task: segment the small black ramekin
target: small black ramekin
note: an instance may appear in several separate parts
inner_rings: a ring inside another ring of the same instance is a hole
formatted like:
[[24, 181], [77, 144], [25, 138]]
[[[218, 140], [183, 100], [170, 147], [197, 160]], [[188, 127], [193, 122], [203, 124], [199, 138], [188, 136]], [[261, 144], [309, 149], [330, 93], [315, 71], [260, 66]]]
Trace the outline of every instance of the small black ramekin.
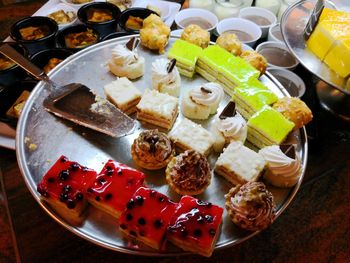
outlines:
[[[0, 70], [0, 85], [3, 86], [8, 87], [19, 81], [23, 80], [27, 75], [25, 71], [21, 67], [16, 64], [16, 65], [4, 70]], [[22, 55], [26, 57], [28, 52], [27, 52], [26, 48], [22, 45], [14, 42], [2, 42], [0, 45], [7, 43]]]
[[31, 62], [37, 66], [42, 69], [46, 66], [51, 58], [55, 58], [63, 60], [73, 54], [73, 51], [61, 48], [57, 48], [53, 49], [48, 49], [40, 51], [37, 53], [36, 53], [30, 57]]
[[144, 19], [148, 17], [149, 15], [153, 14], [158, 15], [157, 13], [151, 10], [144, 8], [140, 8], [136, 7], [134, 8], [130, 8], [123, 11], [120, 16], [119, 22], [119, 26], [125, 31], [129, 33], [135, 34], [139, 33], [139, 30], [134, 30], [126, 27], [126, 25], [125, 25], [130, 15], [131, 16], [138, 17], [142, 19]]
[[[77, 14], [80, 21], [86, 25], [91, 27], [98, 31], [99, 32], [101, 37], [103, 37], [109, 34], [117, 31], [117, 24], [121, 13], [120, 9], [116, 6], [110, 3], [104, 2], [95, 2], [84, 5], [79, 9]], [[88, 20], [88, 11], [92, 9], [99, 10], [106, 10], [111, 12], [112, 14], [112, 19], [107, 21], [101, 22], [92, 22]]]
[[[27, 17], [18, 21], [14, 24], [12, 26], [10, 31], [10, 35], [12, 39], [21, 44], [25, 46], [30, 54], [33, 54], [41, 50], [55, 47], [55, 37], [58, 30], [58, 25], [54, 20], [47, 17], [34, 16], [32, 17]], [[44, 37], [34, 40], [24, 40], [20, 33], [20, 29], [25, 28], [30, 26], [47, 26], [49, 30], [49, 34]]]
[[[81, 25], [76, 25], [67, 27], [65, 28], [57, 34], [56, 40], [57, 44], [58, 47], [67, 49], [72, 51], [75, 52], [79, 51], [89, 46], [97, 43], [100, 42], [101, 37], [98, 31], [89, 26], [84, 25], [80, 24]], [[89, 29], [93, 31], [93, 32], [96, 36], [97, 37], [96, 42], [81, 48], [68, 48], [66, 45], [65, 40], [65, 36], [66, 36], [71, 33], [75, 33], [84, 32], [88, 30]]]

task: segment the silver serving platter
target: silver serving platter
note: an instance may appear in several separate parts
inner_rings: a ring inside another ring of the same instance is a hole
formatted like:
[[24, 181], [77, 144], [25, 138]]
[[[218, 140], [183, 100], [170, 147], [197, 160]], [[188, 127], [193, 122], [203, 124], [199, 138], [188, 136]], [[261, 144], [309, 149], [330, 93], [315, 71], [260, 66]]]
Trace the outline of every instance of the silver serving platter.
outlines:
[[[281, 31], [286, 44], [290, 50], [300, 63], [320, 79], [344, 93], [350, 95], [350, 91], [346, 89], [346, 79], [340, 77], [316, 56], [307, 48], [304, 36], [304, 30], [317, 1], [315, 0], [302, 0], [290, 6], [285, 12], [281, 20]], [[328, 0], [325, 7], [336, 9], [336, 5]], [[337, 4], [341, 7], [340, 3]], [[341, 2], [340, 0], [335, 2]]]
[[[90, 206], [87, 217], [82, 226], [72, 226], [64, 220], [42, 200], [36, 190], [36, 186], [50, 167], [62, 154], [75, 161], [94, 169], [99, 172], [108, 159], [113, 159], [145, 172], [147, 185], [167, 195], [177, 202], [181, 197], [169, 189], [165, 181], [164, 171], [149, 171], [141, 169], [135, 165], [131, 157], [130, 148], [133, 141], [143, 129], [152, 128], [139, 125], [134, 134], [125, 137], [116, 139], [76, 125], [56, 117], [44, 110], [42, 103], [48, 92], [45, 88], [45, 84], [40, 82], [33, 91], [23, 110], [17, 129], [16, 145], [18, 162], [28, 188], [35, 199], [46, 212], [55, 220], [67, 229], [79, 236], [103, 247], [122, 252], [143, 255], [178, 255], [186, 253], [168, 243], [167, 251], [159, 252], [141, 244], [134, 244], [120, 234], [116, 219]], [[106, 61], [111, 57], [111, 49], [117, 44], [125, 44], [131, 36], [127, 36], [97, 44], [75, 54], [64, 61], [50, 73], [50, 77], [59, 84], [65, 84], [73, 82], [83, 83], [104, 97], [103, 86], [115, 79], [106, 66]], [[305, 129], [301, 129], [296, 135], [297, 155], [302, 162], [303, 170], [301, 178], [295, 187], [288, 189], [269, 187], [274, 196], [279, 216], [292, 200], [299, 188], [306, 168], [308, 147]], [[215, 249], [225, 248], [239, 243], [251, 237], [257, 233], [248, 232], [240, 229], [233, 224], [225, 212], [221, 233]], [[224, 206], [224, 195], [233, 186], [220, 176], [213, 175], [212, 183], [205, 192], [197, 197], [203, 200], [209, 201], [222, 207]], [[145, 57], [146, 63], [144, 76], [133, 83], [140, 89], [151, 88], [151, 63], [157, 58], [166, 56], [166, 54], [160, 55], [139, 47], [139, 54]], [[268, 73], [260, 79], [279, 96], [288, 96], [287, 91]], [[182, 93], [190, 88], [203, 83], [208, 82], [197, 75], [192, 80], [182, 76]], [[219, 114], [230, 99], [227, 94], [218, 109]], [[209, 158], [212, 168], [218, 155], [211, 154]], [[205, 128], [211, 124], [213, 117], [207, 121], [201, 123]], [[31, 143], [37, 144], [37, 149], [33, 151], [27, 146]], [[172, 37], [169, 42], [167, 49], [172, 45], [176, 38]], [[176, 126], [182, 118], [180, 113], [175, 124]]]

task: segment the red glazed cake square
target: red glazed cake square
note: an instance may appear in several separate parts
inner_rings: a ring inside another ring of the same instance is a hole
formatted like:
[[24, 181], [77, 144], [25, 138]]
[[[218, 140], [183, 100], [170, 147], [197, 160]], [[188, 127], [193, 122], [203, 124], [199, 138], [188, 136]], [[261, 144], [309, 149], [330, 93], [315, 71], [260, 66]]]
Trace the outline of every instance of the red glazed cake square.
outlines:
[[55, 210], [65, 219], [71, 223], [76, 224], [80, 224], [84, 218], [83, 218], [82, 213], [87, 203], [84, 194], [88, 185], [95, 178], [97, 173], [93, 170], [80, 165], [76, 162], [70, 161], [66, 156], [61, 156], [49, 170], [38, 185], [37, 190], [41, 195], [42, 199], [49, 203], [51, 207]]
[[125, 165], [112, 160], [109, 160], [105, 165], [100, 173], [96, 177], [94, 181], [90, 184], [87, 190], [87, 197], [89, 202], [96, 207], [108, 213], [117, 218], [119, 218], [126, 204], [138, 188], [143, 185], [145, 177], [143, 173], [136, 170]]
[[177, 210], [171, 220], [168, 230], [168, 240], [186, 251], [190, 251], [207, 257], [211, 256], [218, 237], [220, 232], [219, 230], [222, 220], [223, 208], [220, 207], [207, 202], [204, 202], [190, 196], [183, 196], [179, 202]]
[[135, 193], [132, 198], [128, 201], [127, 206], [120, 218], [120, 228], [122, 232], [132, 237], [133, 237], [149, 246], [158, 250], [164, 250], [166, 238], [167, 228], [177, 206], [177, 204], [173, 202], [166, 196], [158, 192], [148, 188], [140, 187]]

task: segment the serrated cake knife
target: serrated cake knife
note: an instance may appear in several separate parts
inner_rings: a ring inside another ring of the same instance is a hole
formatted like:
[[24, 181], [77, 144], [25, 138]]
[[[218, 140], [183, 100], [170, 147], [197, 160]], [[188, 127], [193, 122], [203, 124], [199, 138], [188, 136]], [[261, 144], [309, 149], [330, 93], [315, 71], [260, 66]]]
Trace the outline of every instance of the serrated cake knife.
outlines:
[[136, 125], [135, 121], [106, 100], [95, 95], [89, 88], [82, 84], [78, 83], [72, 83], [62, 86], [60, 86], [55, 83], [40, 69], [34, 65], [15, 50], [7, 44], [0, 44], [0, 52], [20, 66], [34, 77], [37, 79], [46, 83], [50, 93], [48, 97], [44, 100], [43, 105], [46, 110], [60, 117], [89, 128], [114, 137], [121, 137], [132, 133]]

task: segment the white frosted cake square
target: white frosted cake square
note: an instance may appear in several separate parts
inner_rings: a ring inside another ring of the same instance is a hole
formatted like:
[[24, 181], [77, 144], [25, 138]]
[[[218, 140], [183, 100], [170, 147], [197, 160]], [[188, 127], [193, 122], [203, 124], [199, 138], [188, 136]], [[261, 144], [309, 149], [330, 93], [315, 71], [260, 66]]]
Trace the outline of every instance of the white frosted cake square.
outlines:
[[127, 114], [135, 113], [136, 109], [136, 105], [139, 103], [142, 94], [127, 77], [122, 77], [106, 85], [105, 85], [104, 89], [107, 99], [122, 111]]
[[169, 134], [170, 138], [175, 144], [179, 148], [182, 150], [186, 150], [191, 149], [197, 151], [202, 154], [207, 155], [209, 154], [213, 144], [215, 140], [210, 132], [205, 129], [200, 125], [193, 122], [186, 118], [184, 118]]
[[155, 90], [146, 89], [146, 90], [137, 106], [136, 105], [137, 111], [137, 118], [138, 120], [150, 123], [167, 129], [171, 129], [175, 121], [178, 114], [178, 100], [177, 98], [164, 93], [161, 93]]
[[245, 146], [240, 142], [231, 142], [221, 155], [219, 157], [215, 165], [215, 172], [222, 176], [235, 185], [238, 184], [243, 184], [249, 182], [257, 181], [262, 172], [264, 168], [266, 163], [264, 159], [261, 155]]

